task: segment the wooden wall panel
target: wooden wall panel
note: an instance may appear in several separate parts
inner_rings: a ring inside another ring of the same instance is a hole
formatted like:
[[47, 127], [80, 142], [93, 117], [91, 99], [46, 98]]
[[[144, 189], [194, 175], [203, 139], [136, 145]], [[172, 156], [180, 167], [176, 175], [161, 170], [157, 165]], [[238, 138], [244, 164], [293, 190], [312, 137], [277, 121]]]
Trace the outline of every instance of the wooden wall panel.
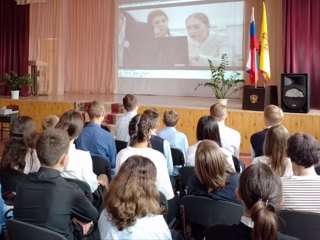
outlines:
[[74, 109], [74, 103], [72, 102], [56, 102], [38, 101], [20, 100], [4, 99], [0, 99], [0, 106], [6, 106], [11, 104], [18, 105], [20, 110], [20, 116], [26, 115], [32, 117], [36, 124], [38, 134], [42, 131], [41, 123], [44, 117], [51, 114], [56, 114], [54, 115], [60, 116], [66, 111], [72, 109]]
[[[226, 121], [226, 125], [239, 131], [241, 135], [241, 153], [250, 154], [250, 136], [255, 132], [263, 130], [265, 126], [264, 121], [263, 112], [239, 110], [234, 110], [230, 109], [228, 112], [228, 118]], [[284, 113], [284, 119], [283, 123], [288, 130], [290, 134], [300, 131], [302, 132], [306, 132], [314, 136], [318, 139], [320, 139], [320, 117], [319, 113], [311, 114], [313, 113], [305, 114]], [[196, 142], [196, 126], [199, 118], [204, 115], [209, 114], [209, 110], [204, 109], [171, 108], [176, 110], [180, 115], [181, 119], [177, 125], [177, 129], [183, 132], [187, 135], [190, 146]], [[170, 108], [162, 107], [156, 107], [162, 116], [164, 111]], [[148, 106], [141, 106], [138, 112], [142, 112], [146, 109], [151, 107]], [[162, 121], [160, 128], [163, 127]]]
[[[50, 114], [55, 114], [59, 116], [64, 112], [71, 109], [74, 109], [74, 101], [67, 102], [45, 101], [23, 100], [0, 99], [0, 107], [12, 104], [20, 105], [20, 115], [29, 115], [35, 120], [38, 132], [42, 132], [41, 122], [44, 117]], [[247, 111], [236, 109], [228, 109], [228, 118], [225, 124], [239, 131], [241, 135], [241, 153], [250, 154], [250, 136], [255, 132], [262, 130], [264, 126], [263, 112]], [[314, 136], [318, 139], [320, 139], [320, 114], [317, 110], [315, 113], [303, 114], [285, 113], [284, 121], [283, 122], [291, 134], [299, 131], [308, 133]], [[209, 114], [209, 109], [193, 108], [181, 108], [183, 107], [175, 108], [174, 107], [170, 109], [176, 110], [180, 115], [180, 120], [177, 126], [177, 130], [184, 132], [188, 138], [190, 146], [196, 142], [196, 127], [198, 120], [201, 116]], [[155, 106], [159, 111], [162, 119], [163, 112], [171, 107]], [[138, 109], [140, 113], [146, 109], [154, 106], [142, 106]], [[162, 120], [161, 120], [160, 129], [163, 125]]]

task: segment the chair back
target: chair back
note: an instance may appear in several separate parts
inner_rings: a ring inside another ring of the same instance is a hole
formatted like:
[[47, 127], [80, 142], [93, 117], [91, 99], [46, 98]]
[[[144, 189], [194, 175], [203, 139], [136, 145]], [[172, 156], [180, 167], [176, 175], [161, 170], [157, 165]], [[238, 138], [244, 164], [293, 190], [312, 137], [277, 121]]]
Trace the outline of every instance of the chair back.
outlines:
[[111, 168], [110, 164], [109, 159], [106, 158], [101, 156], [91, 156], [92, 160], [93, 167], [93, 171], [97, 176], [101, 174], [106, 174], [110, 183], [111, 180]]
[[119, 140], [115, 140], [115, 142], [117, 153], [121, 152], [120, 151], [128, 146], [128, 142]]
[[164, 208], [162, 213], [166, 221], [167, 219], [168, 208], [168, 202], [164, 194], [160, 191], [159, 192], [160, 196], [159, 200], [160, 206]]
[[236, 156], [232, 156], [233, 161], [235, 169], [237, 173], [241, 173], [245, 168], [245, 164], [238, 158]]
[[183, 152], [180, 149], [176, 148], [172, 148], [171, 146], [171, 152], [173, 164], [175, 166], [184, 166], [185, 162], [184, 156]]
[[201, 231], [199, 236], [203, 239], [205, 229], [212, 225], [221, 224], [225, 224], [230, 225], [239, 223], [243, 213], [243, 209], [242, 205], [230, 202], [216, 200], [212, 200], [208, 198], [204, 197], [187, 195], [181, 199], [180, 207], [182, 216], [183, 224], [183, 229], [185, 238], [187, 239], [187, 223], [191, 223], [200, 226]]
[[68, 240], [64, 236], [47, 228], [42, 227], [28, 223], [24, 222], [14, 219], [10, 219], [6, 221], [6, 227], [9, 239], [12, 240], [44, 240], [42, 239], [51, 240]]
[[195, 174], [195, 170], [194, 166], [185, 166], [180, 168], [179, 179], [180, 194], [183, 196], [184, 195], [186, 195], [186, 189], [188, 182], [189, 177]]
[[78, 187], [82, 190], [83, 190], [85, 194], [92, 203], [93, 199], [93, 198], [90, 186], [89, 185], [89, 184], [81, 180], [77, 179], [69, 178], [64, 178], [69, 182], [77, 184]]
[[279, 224], [279, 229], [281, 233], [299, 238], [305, 240], [316, 240], [320, 239], [320, 230], [319, 226], [320, 222], [320, 214], [316, 213], [296, 211], [286, 210], [281, 210], [278, 220]]

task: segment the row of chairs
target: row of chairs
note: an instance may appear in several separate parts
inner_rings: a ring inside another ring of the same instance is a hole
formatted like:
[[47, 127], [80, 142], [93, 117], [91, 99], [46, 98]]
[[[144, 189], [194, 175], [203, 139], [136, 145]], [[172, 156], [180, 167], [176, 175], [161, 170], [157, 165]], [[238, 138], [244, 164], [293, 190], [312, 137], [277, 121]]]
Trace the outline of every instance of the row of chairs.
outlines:
[[[226, 224], [230, 225], [239, 223], [243, 210], [241, 205], [223, 201], [215, 201], [204, 197], [192, 196], [186, 196], [182, 198], [180, 207], [183, 221], [183, 234], [185, 239], [189, 239], [190, 235], [188, 231], [188, 223], [192, 226], [201, 226], [196, 228], [202, 232], [197, 232], [198, 236], [191, 236], [196, 239], [201, 239], [204, 235], [205, 229], [213, 225], [220, 224]], [[306, 240], [318, 240], [320, 235], [320, 230], [318, 226], [320, 222], [320, 214], [312, 213], [284, 210], [280, 212], [279, 221], [280, 230], [282, 233]], [[24, 239], [25, 240], [40, 240], [44, 239], [53, 240], [66, 240], [66, 238], [60, 234], [45, 228], [13, 219], [9, 219], [6, 223], [7, 232], [9, 239], [14, 240]], [[167, 202], [162, 198], [163, 203], [167, 209]]]
[[[196, 196], [186, 196], [181, 199], [180, 209], [182, 214], [183, 230], [184, 239], [189, 239], [190, 235], [188, 231], [188, 224], [191, 224], [191, 228], [196, 227], [197, 232], [192, 231], [193, 236], [192, 237], [196, 239], [203, 239], [205, 230], [210, 226], [218, 224], [228, 224], [226, 225], [238, 224], [243, 213], [243, 208], [241, 205], [229, 202], [212, 200], [208, 198]], [[305, 240], [318, 240], [320, 237], [320, 230], [319, 226], [320, 222], [320, 214], [315, 213], [286, 210], [281, 210], [278, 221], [279, 231], [285, 234]]]

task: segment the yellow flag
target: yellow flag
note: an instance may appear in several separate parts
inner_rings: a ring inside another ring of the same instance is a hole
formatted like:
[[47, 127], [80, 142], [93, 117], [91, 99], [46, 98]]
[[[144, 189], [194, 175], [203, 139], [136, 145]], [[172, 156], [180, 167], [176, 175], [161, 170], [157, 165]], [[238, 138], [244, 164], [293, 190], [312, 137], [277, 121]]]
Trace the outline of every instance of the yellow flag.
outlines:
[[269, 47], [268, 37], [267, 20], [265, 3], [263, 0], [262, 24], [261, 22], [261, 26], [260, 43], [260, 63], [259, 67], [261, 71], [263, 74], [265, 81], [269, 80], [271, 75], [270, 66]]

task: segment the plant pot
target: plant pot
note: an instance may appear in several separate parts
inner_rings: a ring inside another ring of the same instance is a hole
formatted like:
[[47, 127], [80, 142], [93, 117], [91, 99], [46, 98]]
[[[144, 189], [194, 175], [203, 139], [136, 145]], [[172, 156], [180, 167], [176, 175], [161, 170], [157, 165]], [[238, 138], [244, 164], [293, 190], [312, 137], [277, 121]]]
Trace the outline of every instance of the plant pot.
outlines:
[[12, 90], [11, 93], [11, 98], [14, 99], [19, 99], [19, 97], [20, 91], [18, 90]]
[[218, 103], [219, 103], [226, 106], [228, 101], [228, 99], [217, 99]]

